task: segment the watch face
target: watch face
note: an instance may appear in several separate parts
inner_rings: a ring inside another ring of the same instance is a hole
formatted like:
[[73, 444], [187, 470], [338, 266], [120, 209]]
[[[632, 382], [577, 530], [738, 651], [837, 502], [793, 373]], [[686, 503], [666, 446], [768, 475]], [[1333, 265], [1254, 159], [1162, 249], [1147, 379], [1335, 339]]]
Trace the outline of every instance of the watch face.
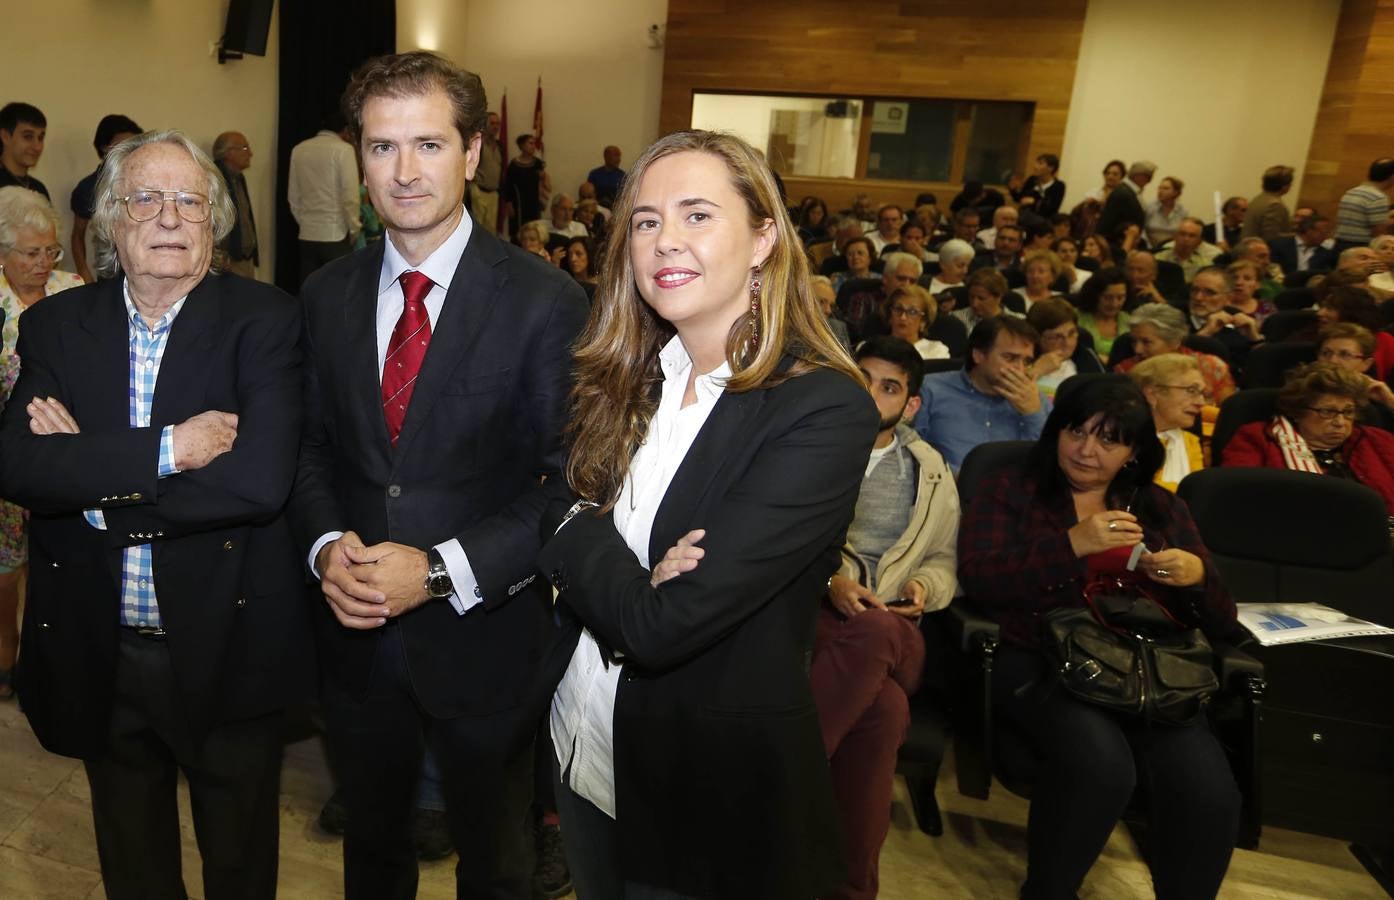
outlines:
[[428, 591], [432, 596], [437, 598], [448, 596], [452, 591], [452, 581], [448, 575], [435, 575], [430, 578], [428, 584]]

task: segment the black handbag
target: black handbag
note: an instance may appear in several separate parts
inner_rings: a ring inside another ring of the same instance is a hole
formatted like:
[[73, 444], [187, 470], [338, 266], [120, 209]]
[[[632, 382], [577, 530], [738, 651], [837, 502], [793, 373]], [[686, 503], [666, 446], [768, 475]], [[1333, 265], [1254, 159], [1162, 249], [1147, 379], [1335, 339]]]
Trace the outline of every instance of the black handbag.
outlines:
[[1085, 606], [1054, 609], [1046, 614], [1045, 646], [1063, 688], [1081, 700], [1161, 724], [1188, 725], [1200, 718], [1218, 688], [1211, 645], [1199, 628], [1187, 627], [1140, 585], [1116, 580], [1091, 583], [1084, 591]]

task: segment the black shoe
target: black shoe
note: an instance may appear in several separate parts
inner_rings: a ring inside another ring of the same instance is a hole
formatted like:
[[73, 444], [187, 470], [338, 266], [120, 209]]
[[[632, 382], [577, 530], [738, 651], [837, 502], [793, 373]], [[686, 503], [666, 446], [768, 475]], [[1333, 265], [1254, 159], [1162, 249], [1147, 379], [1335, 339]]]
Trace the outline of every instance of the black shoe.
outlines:
[[533, 880], [534, 896], [541, 898], [559, 898], [572, 891], [572, 881], [566, 861], [560, 829], [554, 825], [539, 823], [535, 830], [536, 858]]
[[454, 849], [449, 833], [446, 815], [444, 811], [424, 809], [416, 809], [412, 824], [412, 836], [418, 860], [431, 861], [442, 859], [451, 855]]
[[347, 815], [346, 809], [342, 803], [337, 790], [325, 804], [319, 814], [317, 822], [320, 829], [328, 834], [342, 837], [346, 831]]

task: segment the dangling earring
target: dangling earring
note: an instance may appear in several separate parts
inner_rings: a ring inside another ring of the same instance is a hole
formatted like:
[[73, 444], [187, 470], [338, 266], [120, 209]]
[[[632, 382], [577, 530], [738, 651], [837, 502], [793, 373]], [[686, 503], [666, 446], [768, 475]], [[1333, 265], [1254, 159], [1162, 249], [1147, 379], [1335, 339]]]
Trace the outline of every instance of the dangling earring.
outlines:
[[761, 284], [759, 270], [754, 268], [750, 284], [751, 306], [751, 332], [749, 340], [749, 352], [753, 355], [758, 351], [759, 345], [760, 301]]

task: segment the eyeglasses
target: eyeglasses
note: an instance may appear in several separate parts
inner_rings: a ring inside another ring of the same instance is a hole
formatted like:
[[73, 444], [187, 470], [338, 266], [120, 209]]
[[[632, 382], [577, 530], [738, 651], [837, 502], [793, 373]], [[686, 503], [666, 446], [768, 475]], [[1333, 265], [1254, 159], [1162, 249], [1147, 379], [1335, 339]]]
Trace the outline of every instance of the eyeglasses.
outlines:
[[922, 318], [925, 314], [923, 310], [916, 308], [907, 307], [898, 304], [890, 306], [890, 315], [900, 315], [912, 319]]
[[1205, 391], [1204, 387], [1193, 385], [1178, 385], [1164, 384], [1158, 386], [1166, 388], [1183, 391], [1189, 399], [1199, 399], [1205, 396]]
[[1335, 420], [1339, 417], [1354, 421], [1357, 414], [1357, 409], [1354, 405], [1341, 408], [1327, 407], [1307, 407], [1308, 410], [1316, 414], [1324, 421], [1330, 422]]
[[39, 266], [45, 259], [49, 262], [54, 263], [61, 261], [64, 257], [64, 249], [58, 246], [41, 247], [22, 250], [12, 247], [12, 252], [16, 253], [27, 264], [31, 266]]
[[165, 203], [172, 200], [181, 219], [192, 224], [199, 224], [208, 220], [211, 206], [208, 198], [202, 194], [186, 191], [174, 191], [151, 189], [139, 189], [125, 197], [117, 198], [117, 201], [123, 203], [130, 218], [138, 223], [152, 220], [161, 214]]
[[1369, 356], [1345, 350], [1322, 349], [1317, 356], [1321, 360], [1335, 360], [1348, 361], [1365, 360], [1370, 358]]

